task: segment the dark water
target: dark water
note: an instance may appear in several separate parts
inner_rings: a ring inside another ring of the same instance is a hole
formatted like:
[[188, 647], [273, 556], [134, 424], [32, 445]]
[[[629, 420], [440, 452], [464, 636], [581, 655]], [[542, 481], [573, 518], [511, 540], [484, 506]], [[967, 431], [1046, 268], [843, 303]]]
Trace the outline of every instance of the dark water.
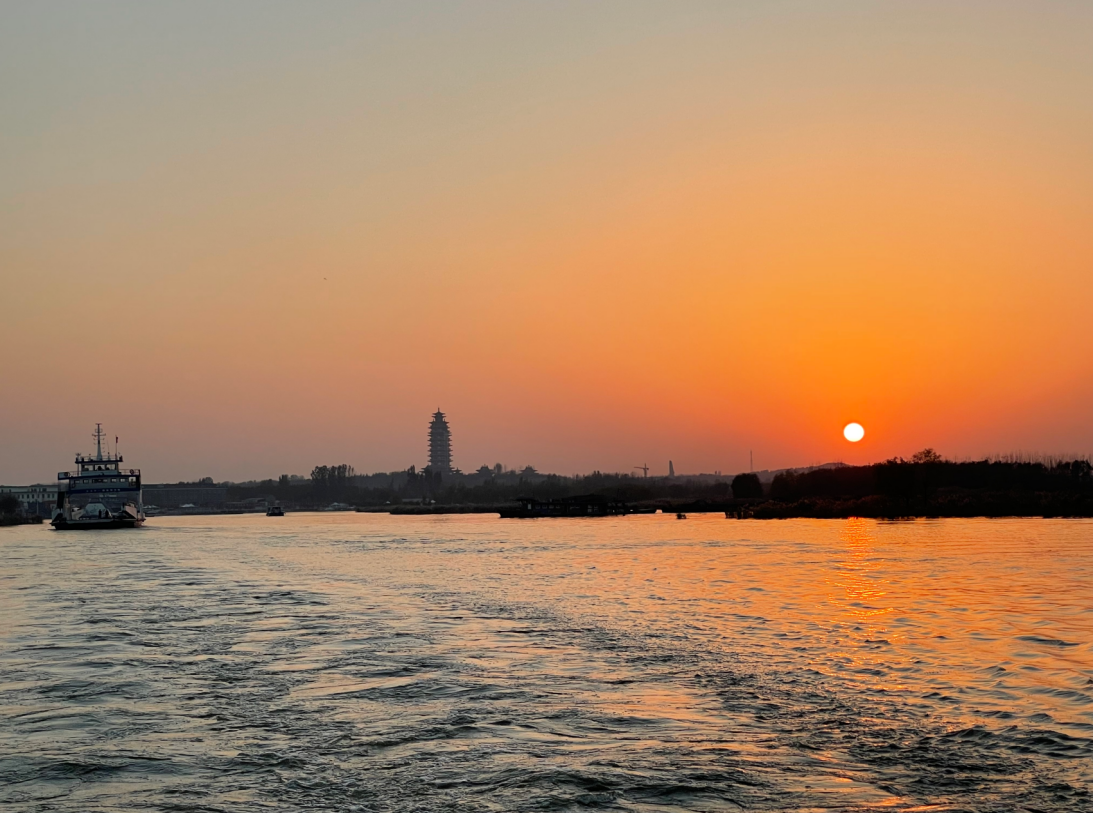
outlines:
[[1064, 520], [736, 522], [717, 517], [502, 521], [494, 517], [409, 518], [350, 514], [157, 519], [140, 531], [57, 533], [39, 527], [0, 529], [0, 810], [349, 811], [690, 810], [1093, 810], [1093, 522]]

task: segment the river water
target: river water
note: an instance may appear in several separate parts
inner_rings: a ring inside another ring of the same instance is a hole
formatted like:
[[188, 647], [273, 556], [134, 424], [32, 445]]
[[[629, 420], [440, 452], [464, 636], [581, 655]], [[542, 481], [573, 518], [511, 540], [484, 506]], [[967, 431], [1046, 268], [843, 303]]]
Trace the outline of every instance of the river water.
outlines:
[[499, 521], [495, 516], [394, 517], [378, 514], [298, 514], [286, 516], [156, 518], [139, 531], [57, 533], [42, 527], [0, 528], [0, 809], [23, 811], [227, 811], [852, 810], [1093, 811], [1093, 523], [1084, 520], [736, 521], [714, 516]]

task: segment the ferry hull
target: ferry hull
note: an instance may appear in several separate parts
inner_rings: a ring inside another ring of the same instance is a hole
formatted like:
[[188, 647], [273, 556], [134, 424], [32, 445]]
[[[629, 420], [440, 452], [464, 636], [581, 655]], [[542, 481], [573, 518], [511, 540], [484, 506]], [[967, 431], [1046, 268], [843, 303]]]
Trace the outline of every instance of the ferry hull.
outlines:
[[68, 520], [60, 515], [52, 520], [51, 525], [57, 530], [102, 530], [140, 527], [145, 521], [141, 518], [124, 518], [120, 517], [99, 519], [98, 518], [83, 520]]

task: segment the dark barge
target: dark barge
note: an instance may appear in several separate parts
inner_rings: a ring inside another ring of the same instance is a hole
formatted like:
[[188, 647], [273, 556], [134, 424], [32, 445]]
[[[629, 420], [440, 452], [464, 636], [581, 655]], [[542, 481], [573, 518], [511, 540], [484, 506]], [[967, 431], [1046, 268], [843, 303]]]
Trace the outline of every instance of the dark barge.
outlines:
[[518, 498], [515, 505], [500, 507], [499, 512], [502, 518], [590, 517], [617, 516], [632, 513], [631, 509], [625, 504], [599, 495], [580, 496], [541, 500], [533, 498]]

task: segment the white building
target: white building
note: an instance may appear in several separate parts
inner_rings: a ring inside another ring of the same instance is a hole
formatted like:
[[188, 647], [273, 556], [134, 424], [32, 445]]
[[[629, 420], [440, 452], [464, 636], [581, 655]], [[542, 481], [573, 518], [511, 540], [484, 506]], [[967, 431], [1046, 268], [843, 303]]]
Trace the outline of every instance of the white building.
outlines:
[[10, 495], [19, 500], [21, 509], [26, 514], [37, 514], [48, 517], [57, 501], [58, 491], [57, 485], [36, 484], [25, 486], [0, 486], [0, 497]]

